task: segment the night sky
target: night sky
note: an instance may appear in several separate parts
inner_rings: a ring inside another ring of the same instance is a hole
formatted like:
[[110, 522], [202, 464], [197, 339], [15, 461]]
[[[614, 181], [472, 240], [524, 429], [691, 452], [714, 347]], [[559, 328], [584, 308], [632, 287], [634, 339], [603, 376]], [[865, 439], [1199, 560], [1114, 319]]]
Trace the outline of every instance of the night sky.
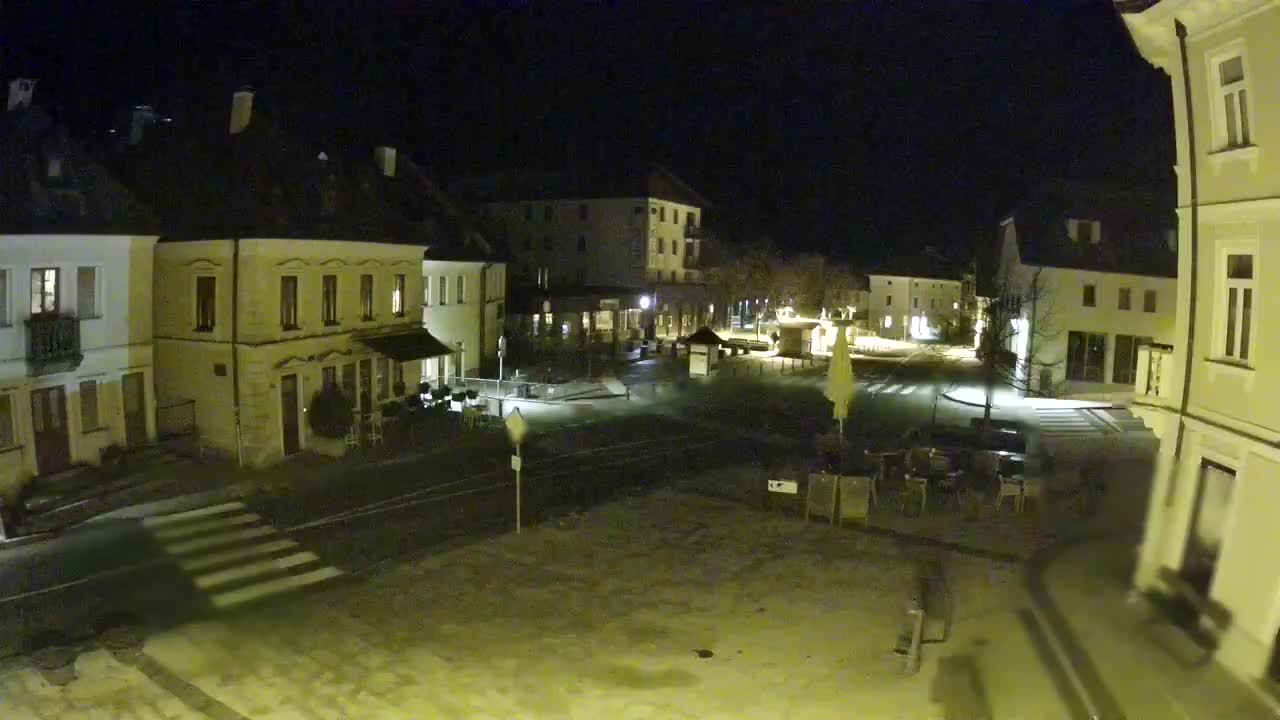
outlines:
[[550, 170], [632, 160], [664, 162], [718, 205], [711, 215], [736, 239], [753, 240], [743, 228], [758, 228], [780, 246], [866, 261], [928, 243], [962, 256], [1028, 183], [1048, 176], [1172, 185], [1172, 127], [1168, 79], [1139, 58], [1109, 0], [977, 2], [905, 0], [834, 3], [534, 3], [397, 1], [253, 3], [218, 0], [144, 3], [4, 1], [2, 74], [38, 77], [37, 98], [83, 135], [102, 133], [137, 103], [149, 103], [178, 122], [211, 103], [226, 104], [236, 85], [253, 85], [259, 105], [324, 143], [364, 147], [386, 143], [405, 148], [442, 180], [509, 167]]

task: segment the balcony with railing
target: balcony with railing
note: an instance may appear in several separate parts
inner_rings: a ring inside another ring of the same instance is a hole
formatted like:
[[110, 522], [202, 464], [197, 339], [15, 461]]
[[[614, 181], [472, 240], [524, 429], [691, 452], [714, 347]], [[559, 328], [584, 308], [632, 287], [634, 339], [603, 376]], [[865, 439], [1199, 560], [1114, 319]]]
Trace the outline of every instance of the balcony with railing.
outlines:
[[1172, 405], [1174, 388], [1177, 381], [1173, 368], [1173, 346], [1151, 343], [1139, 345], [1137, 349], [1137, 370], [1135, 380], [1134, 398], [1136, 402], [1159, 405]]
[[27, 332], [27, 358], [30, 375], [43, 375], [72, 370], [79, 366], [82, 359], [79, 317], [50, 313], [33, 314], [26, 322]]

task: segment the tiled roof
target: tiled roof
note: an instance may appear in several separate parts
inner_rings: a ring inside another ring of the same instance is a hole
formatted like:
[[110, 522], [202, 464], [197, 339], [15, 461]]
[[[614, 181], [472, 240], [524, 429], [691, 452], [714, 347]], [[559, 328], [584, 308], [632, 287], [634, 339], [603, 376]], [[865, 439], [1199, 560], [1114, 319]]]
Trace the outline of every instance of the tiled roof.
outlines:
[[[1165, 193], [1111, 185], [1054, 181], [1033, 189], [1011, 214], [1014, 219], [1021, 261], [1025, 265], [1167, 277], [1177, 277], [1177, 253], [1167, 245], [1166, 232], [1176, 227], [1173, 192]], [[1098, 220], [1102, 231], [1098, 243], [1074, 243], [1068, 235], [1067, 222], [1068, 218]]]
[[116, 234], [155, 235], [160, 231], [157, 217], [95, 160], [39, 107], [19, 107], [0, 115], [0, 233], [11, 234], [51, 233]]

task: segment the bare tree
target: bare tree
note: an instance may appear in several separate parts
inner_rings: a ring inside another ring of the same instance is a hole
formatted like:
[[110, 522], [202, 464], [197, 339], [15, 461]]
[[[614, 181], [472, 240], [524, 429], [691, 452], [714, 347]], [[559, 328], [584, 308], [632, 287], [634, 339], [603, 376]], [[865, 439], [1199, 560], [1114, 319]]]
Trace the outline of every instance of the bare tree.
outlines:
[[993, 393], [997, 386], [1006, 386], [1021, 392], [1033, 392], [1033, 379], [1039, 371], [1059, 365], [1061, 361], [1045, 361], [1038, 355], [1039, 349], [1046, 341], [1057, 337], [1059, 331], [1055, 326], [1052, 298], [1042, 269], [1034, 268], [1020, 274], [1007, 266], [1001, 270], [996, 282], [995, 295], [981, 311], [982, 329], [977, 348], [977, 354], [982, 366], [985, 395], [983, 421], [984, 431], [990, 428]]

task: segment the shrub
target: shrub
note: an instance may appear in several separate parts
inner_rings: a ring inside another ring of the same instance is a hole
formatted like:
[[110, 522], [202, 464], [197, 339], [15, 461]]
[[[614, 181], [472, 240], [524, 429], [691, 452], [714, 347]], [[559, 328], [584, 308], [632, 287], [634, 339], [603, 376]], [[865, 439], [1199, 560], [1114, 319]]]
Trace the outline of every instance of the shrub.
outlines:
[[329, 385], [317, 392], [313, 397], [308, 410], [309, 421], [312, 429], [317, 435], [330, 438], [343, 438], [352, 426], [353, 418], [351, 403], [339, 386]]

